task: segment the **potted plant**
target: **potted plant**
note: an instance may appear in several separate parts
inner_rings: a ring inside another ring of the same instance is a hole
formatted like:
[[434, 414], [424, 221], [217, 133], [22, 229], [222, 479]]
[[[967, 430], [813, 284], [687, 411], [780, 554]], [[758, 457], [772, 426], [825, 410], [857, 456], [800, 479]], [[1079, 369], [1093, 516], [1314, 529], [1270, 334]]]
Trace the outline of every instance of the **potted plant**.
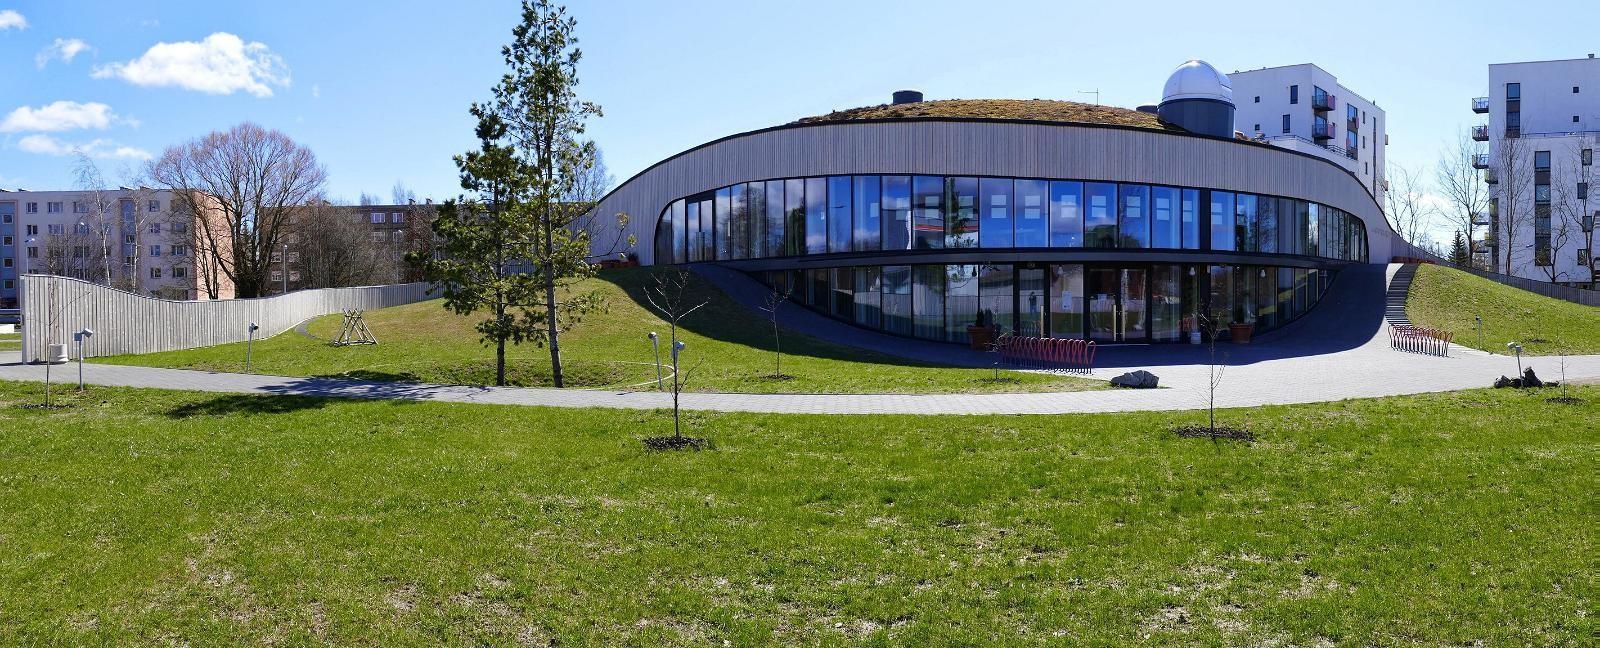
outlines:
[[1199, 326], [1199, 320], [1200, 318], [1198, 313], [1193, 313], [1182, 319], [1182, 330], [1186, 332], [1190, 344], [1200, 345], [1202, 341], [1202, 333]]
[[970, 347], [975, 350], [987, 350], [995, 338], [995, 330], [992, 324], [992, 314], [983, 309], [979, 309], [976, 313], [972, 324], [967, 327]]
[[1230, 337], [1232, 342], [1236, 344], [1249, 344], [1253, 330], [1253, 319], [1245, 309], [1241, 307], [1237, 312], [1234, 321], [1229, 326]]

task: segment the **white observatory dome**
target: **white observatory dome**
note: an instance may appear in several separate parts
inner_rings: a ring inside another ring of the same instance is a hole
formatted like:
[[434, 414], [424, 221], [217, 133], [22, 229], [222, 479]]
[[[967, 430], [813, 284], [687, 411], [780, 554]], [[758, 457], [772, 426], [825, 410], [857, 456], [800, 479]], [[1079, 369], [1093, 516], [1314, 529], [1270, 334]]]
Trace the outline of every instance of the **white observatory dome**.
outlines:
[[1162, 102], [1191, 99], [1220, 100], [1232, 104], [1232, 92], [1231, 83], [1227, 76], [1218, 71], [1208, 63], [1200, 60], [1190, 60], [1177, 68], [1169, 77], [1164, 87]]

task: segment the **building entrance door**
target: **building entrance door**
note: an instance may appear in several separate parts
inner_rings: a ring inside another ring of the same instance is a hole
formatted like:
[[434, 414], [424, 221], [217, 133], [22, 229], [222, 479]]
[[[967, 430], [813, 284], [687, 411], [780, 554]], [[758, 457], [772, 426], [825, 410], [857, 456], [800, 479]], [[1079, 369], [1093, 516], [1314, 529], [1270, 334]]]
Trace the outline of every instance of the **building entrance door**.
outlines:
[[1150, 341], [1147, 324], [1148, 300], [1148, 271], [1143, 268], [1089, 268], [1086, 273], [1090, 339], [1099, 342], [1125, 342], [1140, 343]]

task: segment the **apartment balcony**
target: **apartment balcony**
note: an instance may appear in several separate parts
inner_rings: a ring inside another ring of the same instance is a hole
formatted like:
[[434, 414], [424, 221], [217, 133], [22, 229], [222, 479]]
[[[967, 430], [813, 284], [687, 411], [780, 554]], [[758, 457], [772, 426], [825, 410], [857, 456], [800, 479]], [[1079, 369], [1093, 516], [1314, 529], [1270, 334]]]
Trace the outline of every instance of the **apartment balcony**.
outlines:
[[1314, 111], [1320, 112], [1329, 111], [1336, 107], [1336, 96], [1325, 92], [1320, 93], [1314, 93], [1312, 99], [1312, 106]]
[[1346, 148], [1344, 151], [1345, 156], [1352, 160], [1358, 160], [1358, 151], [1354, 148]]
[[1489, 155], [1486, 153], [1479, 153], [1472, 156], [1472, 166], [1476, 169], [1489, 169]]
[[1507, 127], [1505, 131], [1505, 137], [1508, 139], [1516, 139], [1521, 136], [1520, 127]]
[[1496, 170], [1492, 168], [1484, 168], [1483, 173], [1484, 181], [1488, 184], [1493, 185], [1498, 184], [1498, 176]]
[[1481, 142], [1489, 141], [1488, 127], [1485, 125], [1472, 126], [1471, 132], [1471, 136], [1473, 140]]
[[1314, 140], [1326, 140], [1334, 138], [1335, 125], [1322, 122], [1321, 124], [1313, 124], [1312, 129], [1312, 136]]
[[1472, 99], [1472, 112], [1480, 114], [1485, 114], [1489, 112], [1489, 97], [1476, 97]]

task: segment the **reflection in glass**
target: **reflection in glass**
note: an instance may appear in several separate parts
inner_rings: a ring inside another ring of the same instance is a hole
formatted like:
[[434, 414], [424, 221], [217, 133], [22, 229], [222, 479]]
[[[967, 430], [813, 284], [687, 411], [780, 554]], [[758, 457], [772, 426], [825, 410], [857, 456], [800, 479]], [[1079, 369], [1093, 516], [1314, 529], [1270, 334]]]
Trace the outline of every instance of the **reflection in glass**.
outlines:
[[943, 188], [943, 178], [930, 176], [915, 176], [913, 180], [913, 248], [918, 249], [929, 249], [942, 248], [944, 243]]
[[830, 313], [837, 317], [847, 319], [853, 317], [854, 309], [853, 295], [854, 291], [854, 276], [850, 267], [829, 269], [829, 284], [831, 291]]
[[765, 236], [762, 243], [761, 256], [766, 257], [780, 256], [785, 254], [785, 183], [778, 180], [773, 180], [766, 183], [765, 217], [766, 221], [764, 229]]
[[856, 176], [854, 180], [854, 222], [853, 249], [860, 251], [875, 251], [880, 249], [881, 233], [880, 210], [880, 179], [876, 176]]
[[727, 259], [743, 259], [749, 257], [749, 228], [750, 222], [746, 192], [748, 188], [743, 183], [730, 187], [730, 216], [726, 231], [728, 238], [726, 245], [728, 253]]
[[855, 267], [854, 316], [855, 324], [872, 329], [878, 329], [882, 325], [880, 285], [881, 271], [878, 266]]
[[1182, 226], [1183, 249], [1199, 249], [1201, 245], [1199, 234], [1199, 190], [1183, 189], [1181, 196], [1181, 205], [1180, 209]]
[[1015, 331], [1013, 319], [1013, 289], [1012, 266], [1008, 264], [980, 266], [979, 287], [980, 304], [998, 333]]
[[903, 335], [910, 335], [912, 331], [911, 320], [912, 297], [911, 293], [912, 287], [911, 266], [884, 266], [882, 272], [882, 293], [883, 327], [886, 332]]
[[829, 252], [846, 252], [852, 250], [851, 241], [852, 236], [851, 203], [852, 189], [850, 176], [836, 176], [827, 178], [828, 209], [827, 226], [829, 234], [828, 248]]
[[1152, 267], [1150, 308], [1151, 320], [1151, 337], [1153, 341], [1160, 342], [1180, 341], [1181, 337], [1183, 316], [1182, 282], [1185, 277], [1181, 266], [1175, 265], [1158, 264]]
[[1052, 338], [1083, 339], [1083, 266], [1076, 264], [1050, 265], [1051, 281], [1049, 297], [1051, 312], [1050, 322]]
[[944, 265], [946, 277], [946, 334], [945, 339], [957, 342], [968, 342], [967, 326], [976, 324], [980, 307], [977, 275], [979, 266], [973, 265]]
[[786, 214], [784, 255], [791, 256], [804, 254], [806, 241], [806, 220], [805, 181], [801, 179], [789, 179], [784, 181], [785, 188]]
[[1234, 212], [1234, 193], [1219, 191], [1212, 191], [1210, 203], [1210, 250], [1235, 250], [1234, 222], [1236, 218]]
[[805, 253], [810, 254], [821, 254], [827, 252], [827, 193], [826, 178], [818, 178], [805, 179]]
[[1088, 317], [1089, 339], [1102, 342], [1118, 341], [1120, 331], [1118, 324], [1121, 274], [1119, 270], [1110, 268], [1091, 268], [1087, 271], [1088, 287]]
[[702, 260], [702, 237], [700, 219], [700, 203], [696, 201], [687, 202], [686, 221], [686, 243], [687, 255], [686, 262], [696, 262]]
[[884, 176], [882, 192], [883, 208], [883, 225], [882, 250], [901, 250], [910, 249], [911, 215], [911, 188], [910, 178], [906, 176]]
[[731, 231], [732, 213], [731, 201], [732, 187], [725, 187], [715, 191], [714, 204], [715, 216], [714, 235], [715, 249], [713, 259], [733, 259], [731, 246], [733, 239]]
[[1012, 184], [1010, 179], [984, 178], [979, 180], [980, 238], [980, 246], [990, 248], [1013, 247], [1013, 229], [1010, 204]]
[[1050, 186], [1051, 196], [1050, 247], [1081, 247], [1083, 243], [1082, 194], [1082, 182], [1051, 182]]
[[946, 334], [945, 309], [945, 265], [919, 265], [913, 267], [913, 335], [920, 338], [937, 340], [944, 339]]
[[1047, 335], [1046, 286], [1046, 276], [1044, 267], [1018, 267], [1016, 271], [1017, 279], [1017, 313], [1016, 320], [1017, 334], [1030, 337], [1042, 337]]
[[1115, 207], [1117, 190], [1114, 183], [1085, 183], [1085, 247], [1106, 248], [1117, 247], [1117, 223]]
[[1015, 220], [1015, 247], [1045, 247], [1048, 243], [1047, 214], [1048, 210], [1047, 199], [1048, 183], [1042, 180], [1026, 180], [1018, 179], [1014, 184]]
[[946, 248], [974, 248], [978, 246], [978, 180], [974, 178], [953, 177], [946, 180], [946, 212], [947, 216], [946, 231]]
[[754, 182], [746, 184], [746, 208], [749, 218], [750, 240], [748, 254], [749, 258], [760, 258], [767, 255], [764, 249], [768, 235], [766, 230], [768, 222], [766, 215], [766, 182]]
[[654, 256], [658, 263], [673, 262], [673, 254], [674, 248], [673, 243], [674, 223], [671, 205], [664, 209], [655, 231]]
[[1160, 248], [1181, 248], [1181, 239], [1179, 215], [1179, 189], [1168, 187], [1152, 187], [1151, 192], [1151, 247]]
[[1255, 238], [1254, 233], [1257, 200], [1255, 195], [1241, 193], [1236, 195], [1235, 240], [1235, 250], [1249, 252], [1254, 252]]
[[1150, 248], [1149, 197], [1150, 188], [1145, 185], [1122, 184], [1120, 188], [1120, 238], [1117, 247], [1132, 248]]

